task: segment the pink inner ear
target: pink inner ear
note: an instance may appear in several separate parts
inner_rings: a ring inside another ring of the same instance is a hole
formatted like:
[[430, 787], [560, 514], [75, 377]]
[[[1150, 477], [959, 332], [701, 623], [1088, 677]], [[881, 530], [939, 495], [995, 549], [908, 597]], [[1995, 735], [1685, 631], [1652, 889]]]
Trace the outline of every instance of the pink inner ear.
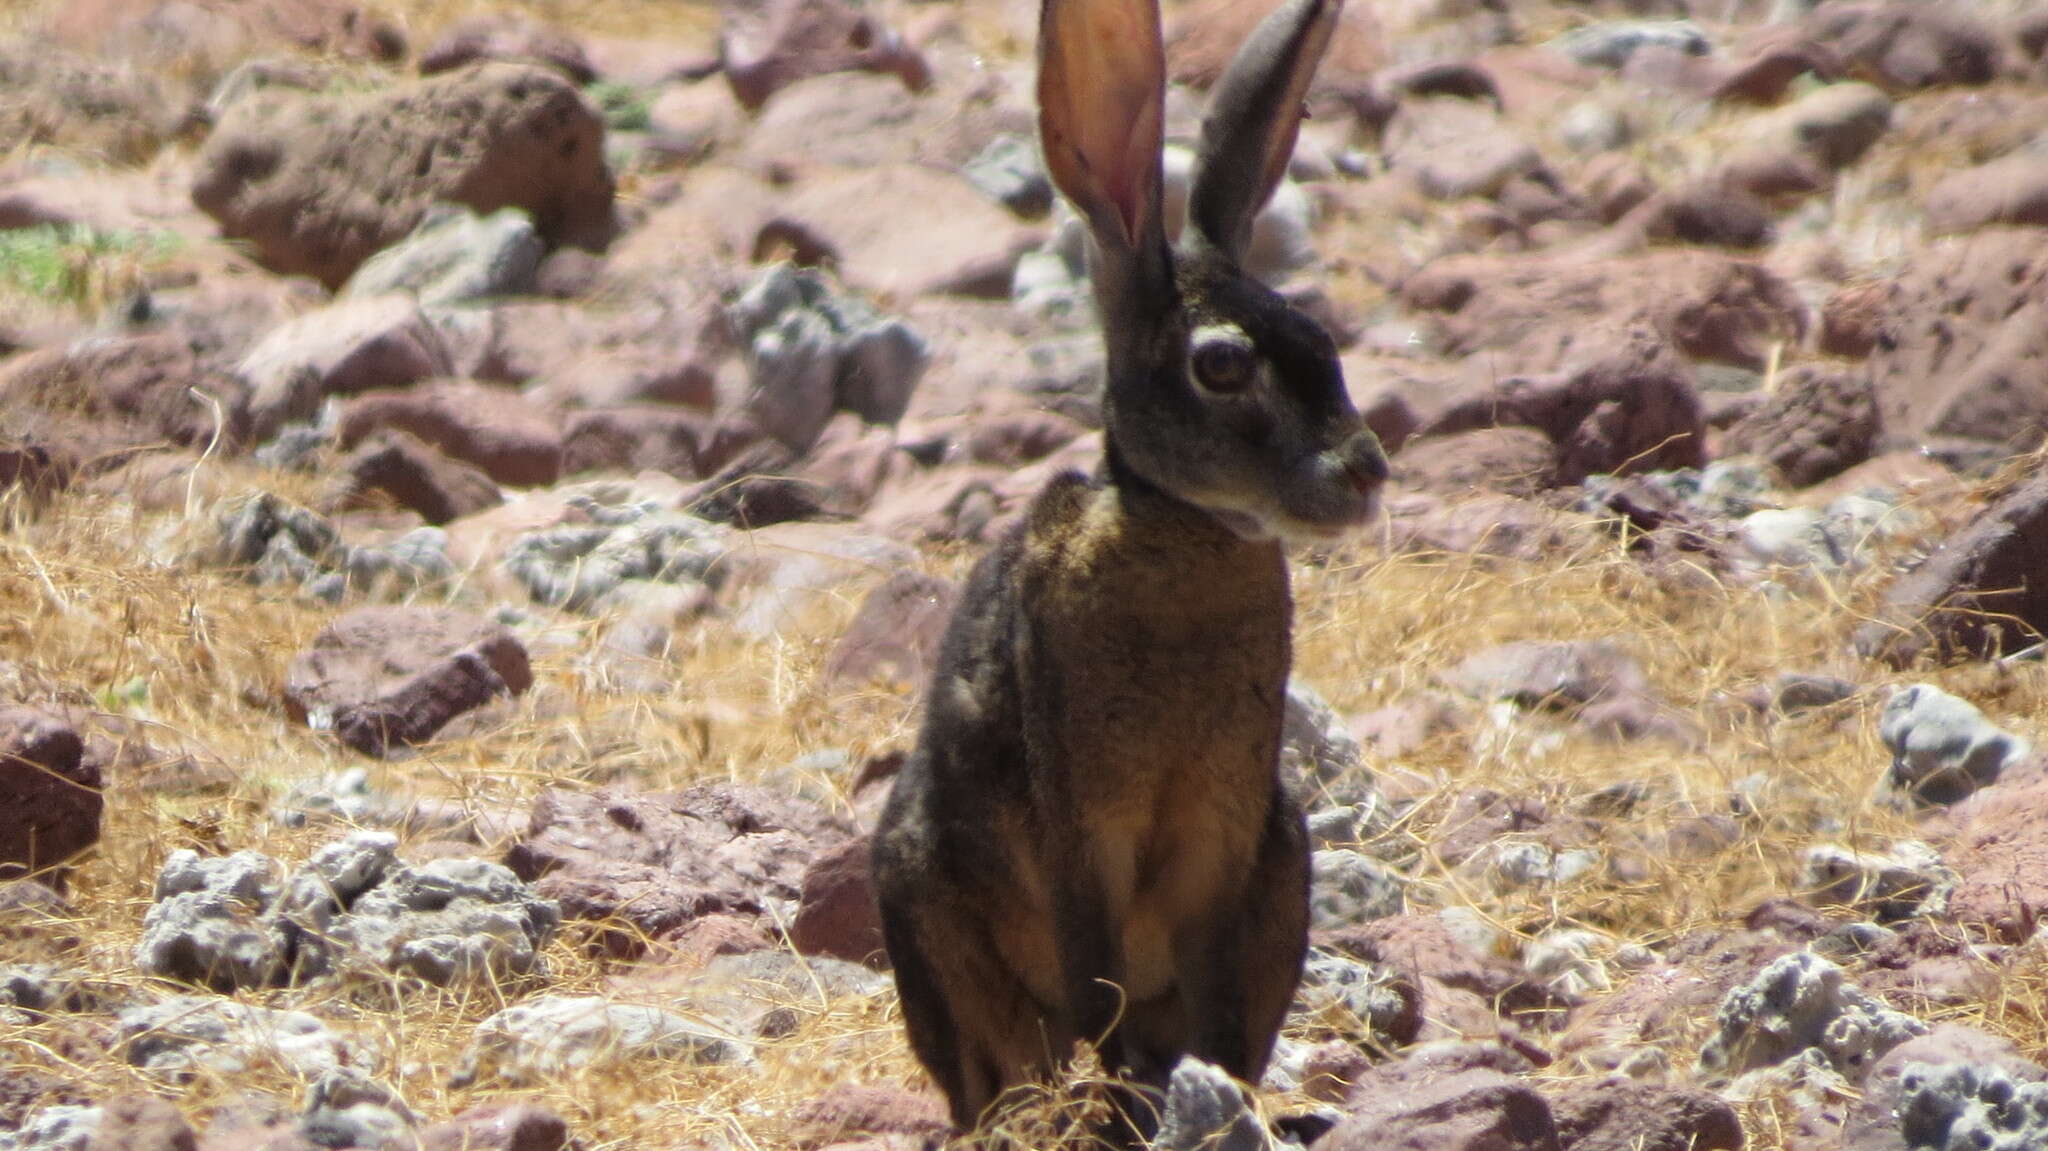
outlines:
[[1120, 172], [1117, 191], [1117, 202], [1125, 229], [1125, 241], [1134, 248], [1140, 242], [1148, 223], [1147, 214], [1156, 209], [1150, 186], [1158, 171], [1161, 160], [1159, 152], [1162, 145], [1163, 93], [1155, 88], [1145, 94], [1134, 112], [1131, 129], [1119, 164]]

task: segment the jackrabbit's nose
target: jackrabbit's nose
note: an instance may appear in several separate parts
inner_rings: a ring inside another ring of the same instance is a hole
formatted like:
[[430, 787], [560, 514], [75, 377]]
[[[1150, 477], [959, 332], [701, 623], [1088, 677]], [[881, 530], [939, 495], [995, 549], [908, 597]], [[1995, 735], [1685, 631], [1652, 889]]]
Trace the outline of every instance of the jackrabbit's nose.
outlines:
[[1390, 468], [1383, 450], [1376, 437], [1370, 431], [1358, 433], [1339, 450], [1346, 475], [1360, 492], [1370, 493], [1376, 490], [1389, 478]]

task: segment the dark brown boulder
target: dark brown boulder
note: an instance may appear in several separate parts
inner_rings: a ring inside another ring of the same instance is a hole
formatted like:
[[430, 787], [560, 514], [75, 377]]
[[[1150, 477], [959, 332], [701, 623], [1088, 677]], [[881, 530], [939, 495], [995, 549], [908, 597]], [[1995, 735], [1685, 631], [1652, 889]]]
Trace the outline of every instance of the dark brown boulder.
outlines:
[[1991, 657], [2036, 643], [2048, 632], [2048, 474], [2037, 474], [2012, 490], [1943, 543], [1916, 568], [1894, 582], [1877, 617], [1857, 631], [1854, 642], [1859, 653], [1903, 667], [1925, 654], [1944, 660]]
[[1781, 373], [1774, 388], [1760, 408], [1729, 429], [1723, 448], [1726, 453], [1753, 453], [1766, 459], [1792, 486], [1805, 487], [1826, 480], [1870, 458], [1877, 447], [1881, 424], [1874, 391], [1862, 373], [1804, 364]]
[[368, 755], [385, 755], [397, 747], [425, 742], [457, 716], [502, 695], [523, 693], [534, 683], [524, 647], [505, 627], [453, 609], [403, 606], [380, 606], [357, 609], [334, 620], [291, 662], [283, 691], [285, 709], [294, 721], [332, 729], [346, 744]]
[[58, 718], [26, 707], [0, 707], [0, 878], [13, 879], [54, 868], [99, 842], [104, 805], [99, 765], [83, 760], [84, 744], [78, 732]]

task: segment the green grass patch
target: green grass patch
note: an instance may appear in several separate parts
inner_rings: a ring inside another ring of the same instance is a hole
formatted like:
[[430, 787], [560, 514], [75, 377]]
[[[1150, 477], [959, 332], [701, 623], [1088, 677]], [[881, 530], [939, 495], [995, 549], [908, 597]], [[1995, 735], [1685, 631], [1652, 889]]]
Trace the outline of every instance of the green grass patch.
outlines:
[[164, 232], [103, 231], [80, 225], [48, 225], [0, 232], [0, 292], [78, 307], [98, 307], [140, 286], [147, 273], [168, 261], [182, 247], [180, 237]]

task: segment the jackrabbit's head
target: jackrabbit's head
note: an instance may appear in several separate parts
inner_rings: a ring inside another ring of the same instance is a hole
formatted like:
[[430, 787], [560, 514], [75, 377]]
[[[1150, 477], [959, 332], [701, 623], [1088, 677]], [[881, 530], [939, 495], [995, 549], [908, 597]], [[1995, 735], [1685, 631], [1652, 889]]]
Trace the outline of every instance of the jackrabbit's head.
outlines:
[[1204, 120], [1184, 233], [1176, 248], [1166, 240], [1161, 205], [1164, 63], [1157, 0], [1045, 0], [1040, 29], [1038, 94], [1044, 150], [1053, 180], [1090, 226], [1093, 279], [1108, 345], [1106, 415], [1111, 469], [1204, 509], [1245, 538], [1331, 537], [1371, 516], [1388, 467], [1378, 441], [1363, 425], [1346, 393], [1333, 342], [1320, 326], [1239, 268], [1255, 219], [1290, 163], [1309, 82], [1332, 35], [1342, 0], [1288, 0], [1258, 27], [1216, 85]]

